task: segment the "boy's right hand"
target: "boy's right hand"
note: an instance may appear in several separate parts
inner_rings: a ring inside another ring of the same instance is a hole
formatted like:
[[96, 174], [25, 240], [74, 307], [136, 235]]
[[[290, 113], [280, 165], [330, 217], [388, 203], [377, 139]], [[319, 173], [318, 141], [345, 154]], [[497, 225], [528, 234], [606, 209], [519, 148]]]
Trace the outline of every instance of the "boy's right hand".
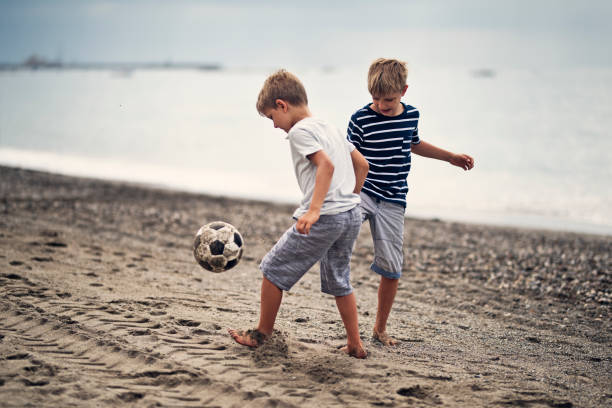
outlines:
[[303, 234], [308, 235], [311, 227], [314, 223], [318, 221], [320, 215], [318, 211], [310, 210], [304, 214], [297, 220], [296, 225], [296, 229], [299, 233]]

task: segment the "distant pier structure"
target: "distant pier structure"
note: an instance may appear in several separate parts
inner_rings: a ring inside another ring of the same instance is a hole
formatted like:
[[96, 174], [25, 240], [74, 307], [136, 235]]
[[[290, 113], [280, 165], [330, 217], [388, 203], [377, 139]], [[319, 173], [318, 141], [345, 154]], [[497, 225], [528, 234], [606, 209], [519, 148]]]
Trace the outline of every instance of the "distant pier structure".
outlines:
[[179, 62], [175, 63], [166, 61], [162, 62], [84, 62], [63, 63], [61, 60], [51, 60], [37, 54], [33, 54], [20, 63], [4, 63], [0, 62], [0, 70], [13, 70], [28, 69], [32, 70], [47, 69], [73, 69], [77, 70], [90, 69], [115, 70], [127, 72], [135, 70], [148, 69], [183, 69], [213, 71], [222, 69], [221, 64], [212, 63], [190, 62]]

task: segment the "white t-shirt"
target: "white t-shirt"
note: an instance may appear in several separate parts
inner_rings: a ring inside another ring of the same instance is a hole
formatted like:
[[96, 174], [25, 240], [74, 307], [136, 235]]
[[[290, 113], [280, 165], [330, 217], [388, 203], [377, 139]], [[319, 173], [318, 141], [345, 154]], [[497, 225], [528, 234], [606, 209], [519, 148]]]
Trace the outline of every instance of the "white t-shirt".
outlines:
[[309, 160], [307, 156], [323, 149], [329, 157], [334, 166], [334, 171], [329, 189], [325, 197], [320, 213], [321, 215], [341, 213], [350, 210], [360, 203], [360, 196], [353, 193], [356, 181], [350, 154], [355, 148], [336, 127], [323, 120], [307, 117], [295, 124], [290, 130], [287, 135], [290, 145], [296, 178], [303, 195], [300, 206], [292, 215], [297, 218], [307, 212], [311, 201], [314, 189], [317, 167]]

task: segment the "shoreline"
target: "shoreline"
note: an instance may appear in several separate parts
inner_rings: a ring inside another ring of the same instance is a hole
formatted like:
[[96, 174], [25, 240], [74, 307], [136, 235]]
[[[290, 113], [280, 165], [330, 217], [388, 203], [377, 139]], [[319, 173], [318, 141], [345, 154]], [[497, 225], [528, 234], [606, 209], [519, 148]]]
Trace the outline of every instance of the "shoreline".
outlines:
[[[111, 168], [125, 168], [126, 164], [120, 161], [116, 162], [78, 156], [67, 156], [44, 152], [24, 151], [5, 147], [6, 153], [0, 147], [0, 167], [18, 168], [72, 177], [79, 177], [140, 186], [147, 188], [157, 188], [179, 193], [185, 192], [213, 197], [218, 196], [238, 200], [251, 200], [283, 205], [298, 205], [299, 196], [293, 201], [280, 195], [263, 197], [253, 191], [240, 195], [232, 194], [230, 189], [225, 186], [218, 185], [207, 192], [193, 186], [193, 181], [185, 181], [181, 184], [175, 181], [181, 179], [181, 172], [177, 172], [172, 168], [157, 170], [147, 165], [129, 165], [130, 172], [134, 174], [150, 174], [154, 172], [161, 177], [140, 177], [134, 180], [125, 179], [123, 171], [111, 171]], [[553, 231], [595, 235], [612, 237], [612, 225], [596, 224], [581, 220], [533, 214], [519, 214], [479, 211], [465, 211], [461, 212], [439, 209], [434, 211], [423, 209], [407, 208], [406, 217], [422, 220], [437, 220], [483, 226], [524, 229], [536, 231]], [[67, 162], [72, 164], [57, 166], [58, 161]], [[84, 167], [88, 169], [87, 173], [83, 172]]]
[[[363, 227], [353, 252], [351, 279], [357, 296], [361, 335], [370, 357], [358, 362], [336, 350], [345, 342], [344, 331], [332, 298], [320, 292], [317, 265], [284, 297], [273, 339], [255, 351], [235, 344], [225, 330], [249, 328], [257, 324], [261, 275], [257, 267], [262, 257], [290, 225], [294, 205], [216, 197], [136, 184], [74, 177], [0, 166], [0, 398], [6, 406], [177, 406], [265, 406], [304, 407], [337, 406], [416, 406], [483, 407], [498, 406], [599, 407], [612, 402], [612, 321], [612, 238], [598, 235], [488, 226], [407, 218], [405, 227], [404, 272], [389, 323], [389, 333], [400, 341], [398, 347], [386, 348], [370, 338], [376, 311], [377, 276], [369, 270], [373, 250], [367, 223]], [[222, 219], [238, 227], [245, 241], [245, 255], [237, 267], [220, 275], [205, 271], [196, 264], [191, 253], [192, 239], [200, 224]]]

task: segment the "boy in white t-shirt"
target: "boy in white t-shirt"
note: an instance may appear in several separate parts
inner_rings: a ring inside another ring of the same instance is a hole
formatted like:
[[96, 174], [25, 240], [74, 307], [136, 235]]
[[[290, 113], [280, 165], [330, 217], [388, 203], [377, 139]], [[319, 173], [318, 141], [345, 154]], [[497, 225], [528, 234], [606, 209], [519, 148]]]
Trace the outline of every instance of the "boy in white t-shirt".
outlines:
[[240, 344], [256, 348], [272, 334], [275, 321], [282, 299], [282, 292], [290, 289], [316, 262], [320, 262], [321, 290], [334, 296], [347, 333], [347, 345], [342, 349], [351, 356], [363, 359], [367, 356], [359, 335], [356, 301], [350, 281], [350, 256], [361, 225], [360, 199], [359, 194], [368, 171], [367, 161], [344, 137], [338, 129], [324, 121], [313, 118], [309, 110], [305, 89], [297, 77], [283, 69], [268, 77], [258, 97], [257, 109], [260, 114], [272, 120], [275, 127], [283, 129], [288, 135], [296, 177], [303, 195], [300, 206], [293, 215], [296, 222], [279, 240], [262, 261], [260, 267], [264, 275], [261, 290], [260, 320], [256, 329], [246, 331], [228, 330], [232, 337]]

